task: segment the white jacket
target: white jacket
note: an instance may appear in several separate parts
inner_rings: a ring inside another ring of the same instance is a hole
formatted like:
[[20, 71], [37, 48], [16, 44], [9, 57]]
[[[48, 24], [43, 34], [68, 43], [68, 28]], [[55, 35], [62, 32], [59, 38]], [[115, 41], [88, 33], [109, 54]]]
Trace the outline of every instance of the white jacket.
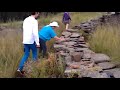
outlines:
[[23, 44], [33, 44], [35, 41], [37, 45], [39, 45], [39, 41], [38, 30], [38, 21], [32, 16], [30, 16], [26, 18], [23, 23]]

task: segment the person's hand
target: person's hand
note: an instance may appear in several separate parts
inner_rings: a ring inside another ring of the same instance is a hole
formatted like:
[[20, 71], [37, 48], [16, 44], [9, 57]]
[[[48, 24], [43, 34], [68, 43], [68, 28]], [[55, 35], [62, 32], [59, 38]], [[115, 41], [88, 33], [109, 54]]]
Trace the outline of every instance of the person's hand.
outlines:
[[40, 48], [40, 45], [36, 45], [37, 48]]
[[61, 38], [60, 42], [61, 41], [65, 41], [65, 38]]

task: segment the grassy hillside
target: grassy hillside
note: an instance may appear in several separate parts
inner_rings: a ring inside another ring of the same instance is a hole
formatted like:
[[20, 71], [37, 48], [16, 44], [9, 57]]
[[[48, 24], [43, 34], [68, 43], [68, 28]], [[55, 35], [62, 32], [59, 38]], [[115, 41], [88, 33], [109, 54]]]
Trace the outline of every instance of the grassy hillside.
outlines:
[[[10, 78], [14, 77], [15, 72], [17, 68], [21, 58], [23, 54], [23, 50], [22, 37], [22, 31], [19, 31], [22, 26], [22, 21], [13, 21], [15, 22], [1, 23], [0, 26], [4, 26], [7, 27], [6, 30], [0, 31], [0, 78]], [[77, 24], [81, 24], [80, 23], [88, 20], [99, 16], [103, 14], [99, 12], [70, 12], [72, 20], [70, 27], [72, 27]], [[61, 21], [62, 21], [62, 17], [63, 13], [60, 13], [56, 15], [50, 15], [47, 17], [41, 16], [39, 20], [39, 29], [43, 26], [50, 23], [52, 21], [58, 21], [60, 25], [59, 29], [56, 31], [59, 37], [61, 34], [61, 33], [65, 28]], [[58, 73], [56, 74], [60, 73], [61, 75], [62, 70], [58, 67], [57, 67], [55, 71], [55, 68], [49, 68], [52, 67], [54, 67], [60, 65], [58, 64], [50, 64], [50, 66], [51, 67], [45, 67], [46, 65], [47, 64], [42, 64], [41, 66], [46, 68], [39, 70], [39, 68], [35, 75], [29, 76], [27, 77], [49, 77], [50, 74], [51, 76], [51, 72], [55, 74]], [[48, 52], [49, 52], [54, 55], [53, 45], [54, 43], [54, 39], [50, 40], [52, 41], [47, 42]], [[10, 28], [14, 30], [11, 31], [7, 30]], [[48, 72], [48, 71], [45, 70], [49, 70], [49, 72], [50, 73], [45, 73]], [[40, 73], [38, 75], [38, 72], [42, 72]], [[28, 59], [31, 60], [31, 57]], [[42, 57], [40, 60], [41, 61], [42, 61]], [[44, 60], [43, 60], [44, 63], [46, 61]], [[40, 68], [42, 67], [37, 66]]]

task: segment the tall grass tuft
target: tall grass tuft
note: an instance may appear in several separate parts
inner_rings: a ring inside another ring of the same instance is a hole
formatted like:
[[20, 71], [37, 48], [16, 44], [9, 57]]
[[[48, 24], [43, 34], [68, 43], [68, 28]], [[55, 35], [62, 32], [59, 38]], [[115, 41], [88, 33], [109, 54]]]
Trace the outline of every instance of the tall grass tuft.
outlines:
[[41, 59], [36, 63], [32, 63], [31, 65], [32, 67], [31, 72], [26, 74], [27, 77], [32, 78], [58, 78], [63, 77], [64, 69], [64, 64], [60, 58], [60, 60], [56, 60], [56, 55], [53, 53], [49, 53], [49, 55], [48, 59], [43, 58], [45, 59]]
[[21, 41], [22, 37], [21, 39], [21, 34], [14, 31], [14, 32], [12, 31], [10, 32], [5, 32], [1, 34], [4, 35], [0, 37], [0, 77], [3, 78], [1, 77], [6, 78], [13, 77], [18, 65], [18, 63], [20, 59], [23, 52], [23, 50]]

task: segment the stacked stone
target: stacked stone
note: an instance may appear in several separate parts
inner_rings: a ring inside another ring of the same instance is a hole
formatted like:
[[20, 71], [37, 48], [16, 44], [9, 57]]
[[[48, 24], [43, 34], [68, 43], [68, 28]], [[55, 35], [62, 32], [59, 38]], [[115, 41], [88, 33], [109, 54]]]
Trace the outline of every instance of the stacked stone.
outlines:
[[97, 78], [120, 78], [120, 68], [117, 67], [117, 65], [113, 64], [110, 59], [110, 57], [104, 54], [100, 53], [96, 53], [91, 50], [90, 51], [89, 45], [90, 44], [86, 43], [83, 36], [79, 31], [81, 29], [89, 33], [92, 31], [94, 31], [98, 25], [102, 23], [102, 18], [105, 17], [108, 19], [109, 16], [104, 16], [97, 19], [91, 20], [89, 21], [76, 26], [71, 29], [67, 29], [69, 30], [63, 32], [61, 37], [63, 37], [67, 40], [63, 42], [56, 42], [54, 45], [54, 47], [56, 51], [56, 55], [62, 57], [63, 57], [64, 60], [66, 64], [65, 72], [64, 72], [66, 77], [76, 77], [80, 78], [84, 77]]

